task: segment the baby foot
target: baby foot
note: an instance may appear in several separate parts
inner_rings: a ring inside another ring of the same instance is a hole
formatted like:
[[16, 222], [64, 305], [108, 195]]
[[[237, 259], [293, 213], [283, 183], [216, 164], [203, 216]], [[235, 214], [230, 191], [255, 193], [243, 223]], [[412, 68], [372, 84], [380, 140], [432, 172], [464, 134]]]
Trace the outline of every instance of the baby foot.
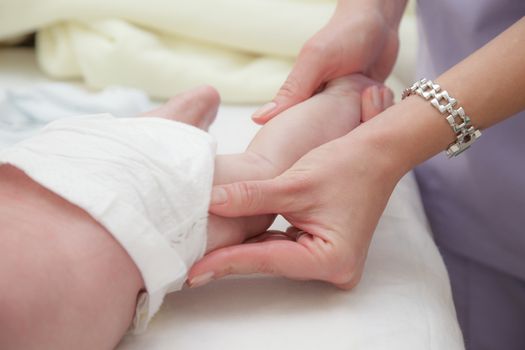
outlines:
[[[151, 111], [145, 113], [141, 116], [148, 117], [156, 117], [168, 119], [185, 123], [207, 130], [215, 118], [220, 101], [220, 97], [215, 89], [207, 86], [203, 86], [180, 94], [172, 98], [165, 104]], [[251, 232], [261, 227], [268, 227], [273, 221], [273, 216], [263, 216], [255, 218], [250, 218], [228, 219], [210, 215], [208, 227], [207, 252], [229, 245], [243, 242], [245, 234], [254, 235], [258, 232]]]
[[[393, 92], [386, 86], [370, 79], [362, 75], [355, 74], [344, 76], [333, 80], [328, 83], [323, 91], [318, 94], [321, 96], [330, 96], [340, 101], [337, 104], [342, 116], [355, 114], [356, 110], [355, 105], [357, 105], [350, 100], [358, 96], [360, 100], [360, 111], [361, 116], [360, 121], [365, 122], [371, 119], [392, 105], [394, 97]], [[332, 118], [336, 116], [329, 116]]]
[[369, 87], [364, 90], [362, 94], [361, 107], [362, 111], [361, 116], [361, 121], [365, 122], [371, 119], [380, 113], [394, 104], [394, 94], [388, 87], [384, 86], [378, 86], [380, 87], [374, 85]]
[[[261, 129], [246, 151], [240, 154], [217, 156], [214, 185], [250, 180], [259, 180], [273, 178], [287, 169], [308, 151], [333, 139], [343, 136], [359, 124], [362, 119], [368, 120], [383, 110], [383, 101], [388, 104], [392, 95], [389, 89], [363, 76], [354, 75], [340, 78], [329, 83], [323, 91], [310, 99], [289, 109], [274, 118]], [[263, 232], [271, 225], [275, 216], [271, 215], [240, 218], [224, 218], [211, 215], [209, 221], [207, 252], [229, 245], [241, 243], [246, 239]], [[380, 100], [381, 106], [377, 107], [374, 99], [376, 92], [385, 96]], [[283, 145], [287, 146], [283, 156]]]
[[165, 104], [151, 111], [145, 113], [141, 116], [150, 117], [158, 117], [186, 123], [207, 131], [209, 127], [215, 119], [220, 102], [220, 97], [218, 93], [213, 87], [207, 86], [201, 86], [175, 96]]

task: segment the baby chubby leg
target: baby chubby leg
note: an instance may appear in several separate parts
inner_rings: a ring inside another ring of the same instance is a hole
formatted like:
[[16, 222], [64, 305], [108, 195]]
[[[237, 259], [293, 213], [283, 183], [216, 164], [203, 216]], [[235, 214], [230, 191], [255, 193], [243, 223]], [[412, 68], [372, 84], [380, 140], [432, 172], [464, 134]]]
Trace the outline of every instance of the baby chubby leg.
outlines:
[[[138, 293], [145, 287], [138, 269], [128, 254], [109, 232], [84, 211], [36, 183], [19, 170], [4, 164], [0, 169], [0, 349], [58, 349], [113, 349], [128, 328], [134, 315]], [[205, 128], [209, 125], [215, 116], [218, 104], [218, 94], [211, 88], [199, 88], [173, 99], [167, 104], [169, 111], [164, 108], [157, 109], [152, 115], [183, 121]]]
[[359, 125], [362, 120], [368, 120], [392, 104], [393, 94], [388, 88], [361, 75], [351, 75], [336, 79], [330, 82], [323, 91], [305, 101], [286, 110], [267, 123], [256, 135], [244, 153], [234, 155], [218, 156], [216, 163], [216, 174], [214, 180], [214, 184], [230, 183], [242, 180], [257, 180], [271, 178], [280, 174], [310, 150], [334, 139], [343, 136]]
[[[215, 185], [250, 180], [269, 179], [279, 175], [310, 150], [332, 140], [348, 133], [363, 120], [368, 120], [382, 111], [393, 103], [393, 94], [389, 89], [360, 75], [344, 76], [330, 82], [322, 92], [303, 102], [281, 113], [266, 124], [257, 134], [244, 153], [216, 157]], [[269, 215], [247, 218], [228, 219], [210, 215], [208, 236], [208, 251], [233, 244], [240, 243], [246, 238], [263, 232], [273, 223], [274, 215]], [[189, 282], [195, 286], [194, 281]]]

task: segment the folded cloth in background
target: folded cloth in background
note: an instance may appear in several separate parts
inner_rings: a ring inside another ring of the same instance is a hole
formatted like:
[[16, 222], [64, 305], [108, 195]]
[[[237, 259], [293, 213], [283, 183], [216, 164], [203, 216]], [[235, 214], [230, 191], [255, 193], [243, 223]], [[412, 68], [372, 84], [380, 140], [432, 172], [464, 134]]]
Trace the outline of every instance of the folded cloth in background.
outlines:
[[204, 83], [214, 85], [220, 92], [224, 101], [235, 103], [260, 102], [271, 98], [285, 78], [301, 45], [328, 20], [335, 6], [335, 0], [198, 0], [192, 1], [174, 0], [128, 1], [79, 0], [72, 2], [57, 0], [3, 0], [0, 6], [0, 39], [37, 30], [37, 48], [40, 65], [47, 74], [59, 78], [83, 78], [89, 86], [99, 88], [111, 85], [124, 85], [141, 88], [154, 97], [166, 98], [189, 87]]
[[219, 90], [224, 101], [231, 102], [244, 103], [262, 100], [273, 95], [287, 75], [292, 63], [290, 59], [256, 55], [181, 38], [177, 36], [153, 32], [121, 20], [104, 20], [106, 21], [84, 23], [76, 22], [68, 22], [55, 25], [40, 31], [37, 37], [37, 51], [39, 64], [46, 73], [57, 78], [68, 78], [83, 77], [89, 86], [99, 88], [116, 84], [141, 88], [153, 97], [166, 98], [196, 85], [210, 84]]
[[149, 109], [152, 105], [145, 94], [137, 90], [126, 88], [108, 88], [99, 93], [91, 93], [84, 89], [67, 84], [57, 83], [45, 83], [29, 88], [7, 89], [0, 92], [0, 148], [13, 144], [30, 136], [49, 122], [59, 119], [84, 114], [90, 114], [106, 112], [118, 117], [132, 117]]

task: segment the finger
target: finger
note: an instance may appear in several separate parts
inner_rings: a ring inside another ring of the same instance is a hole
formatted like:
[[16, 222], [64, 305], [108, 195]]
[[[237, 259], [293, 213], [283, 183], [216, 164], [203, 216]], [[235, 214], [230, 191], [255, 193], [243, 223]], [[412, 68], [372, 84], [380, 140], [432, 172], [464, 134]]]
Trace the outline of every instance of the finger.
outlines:
[[366, 122], [376, 116], [387, 108], [393, 104], [393, 93], [388, 87], [382, 86], [373, 85], [364, 90], [362, 94], [361, 107], [362, 105], [362, 122]]
[[379, 87], [374, 85], [364, 90], [362, 94], [361, 104], [362, 108], [361, 114], [362, 122], [366, 122], [374, 117], [382, 111], [382, 99]]
[[193, 287], [217, 279], [233, 274], [242, 274], [240, 275], [259, 273], [269, 274], [283, 276], [288, 278], [305, 280], [306, 279], [319, 279], [319, 268], [314, 255], [306, 246], [287, 240], [274, 240], [265, 242], [239, 245], [220, 249], [206, 256], [194, 265], [190, 271], [188, 279], [188, 284]]
[[274, 99], [260, 108], [253, 114], [252, 119], [259, 124], [264, 124], [278, 114], [292, 106], [305, 100], [312, 96], [314, 93], [322, 84], [326, 75], [323, 57], [324, 53], [322, 50], [314, 48], [310, 45], [304, 47], [290, 73]]
[[296, 197], [298, 192], [296, 184], [277, 178], [269, 180], [240, 182], [226, 185], [217, 186], [213, 188], [211, 197], [210, 212], [217, 215], [229, 217], [250, 216], [265, 214], [274, 214], [284, 212], [295, 211], [301, 201]]
[[389, 88], [385, 86], [381, 89], [382, 96], [382, 100], [383, 110], [387, 109], [388, 108], [394, 104], [394, 95], [393, 91]]
[[210, 215], [208, 219], [208, 229], [206, 253], [224, 247], [242, 243], [248, 238], [256, 236], [271, 226], [275, 218], [275, 215], [265, 215], [234, 218], [226, 218], [214, 215]]

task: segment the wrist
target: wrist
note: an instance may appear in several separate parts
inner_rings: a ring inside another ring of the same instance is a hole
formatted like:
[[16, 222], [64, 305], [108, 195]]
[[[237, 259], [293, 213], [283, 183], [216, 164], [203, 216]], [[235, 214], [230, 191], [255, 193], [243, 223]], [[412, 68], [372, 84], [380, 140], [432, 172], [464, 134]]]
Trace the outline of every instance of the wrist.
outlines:
[[454, 139], [454, 134], [447, 122], [428, 102], [417, 96], [412, 96], [389, 108], [373, 119], [363, 124], [347, 135], [351, 142], [360, 144], [365, 148], [364, 152], [369, 153], [369, 158], [377, 162], [381, 170], [396, 178], [400, 178], [420, 163], [445, 150]]
[[328, 39], [336, 33], [341, 38], [351, 38], [341, 42], [340, 56], [342, 57], [339, 66], [346, 68], [345, 73], [360, 72], [378, 81], [384, 81], [392, 71], [399, 48], [399, 40], [398, 27], [407, 1], [401, 0], [348, 0], [339, 2], [335, 12], [326, 28]]

